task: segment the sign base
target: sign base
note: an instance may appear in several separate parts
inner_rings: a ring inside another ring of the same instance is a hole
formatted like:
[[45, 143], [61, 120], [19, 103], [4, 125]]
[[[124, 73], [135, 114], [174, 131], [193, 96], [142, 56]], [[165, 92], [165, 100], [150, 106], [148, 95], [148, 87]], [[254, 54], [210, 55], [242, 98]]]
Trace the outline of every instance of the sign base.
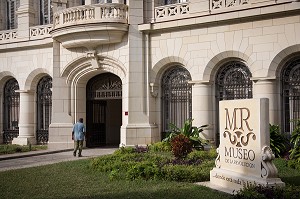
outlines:
[[269, 178], [263, 179], [265, 178], [259, 178], [245, 174], [246, 173], [242, 174], [238, 173], [227, 170], [216, 168], [214, 168], [214, 169], [210, 171], [210, 184], [215, 185], [226, 188], [228, 191], [225, 192], [234, 194], [235, 193], [244, 187], [248, 185], [259, 185], [271, 187], [280, 186], [285, 186], [285, 185], [284, 181], [283, 183], [280, 178]]

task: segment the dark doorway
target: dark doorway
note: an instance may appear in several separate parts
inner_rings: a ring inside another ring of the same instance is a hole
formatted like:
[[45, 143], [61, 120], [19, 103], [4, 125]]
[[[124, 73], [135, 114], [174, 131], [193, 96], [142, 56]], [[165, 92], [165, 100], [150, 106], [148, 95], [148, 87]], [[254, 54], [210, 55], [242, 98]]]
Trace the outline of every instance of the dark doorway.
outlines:
[[111, 73], [104, 73], [94, 77], [88, 82], [87, 87], [87, 94], [86, 117], [86, 128], [87, 133], [86, 140], [87, 147], [112, 146], [118, 146], [120, 143], [120, 128], [122, 124], [122, 83], [119, 77]]

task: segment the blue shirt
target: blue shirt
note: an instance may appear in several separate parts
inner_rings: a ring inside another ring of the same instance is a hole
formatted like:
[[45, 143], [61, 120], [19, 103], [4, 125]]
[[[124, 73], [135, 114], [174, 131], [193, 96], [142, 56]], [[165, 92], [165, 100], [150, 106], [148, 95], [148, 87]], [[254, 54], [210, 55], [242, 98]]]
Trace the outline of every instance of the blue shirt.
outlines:
[[75, 141], [80, 140], [84, 140], [85, 132], [85, 127], [83, 123], [79, 122], [78, 122], [74, 124], [73, 129], [74, 135], [74, 139]]

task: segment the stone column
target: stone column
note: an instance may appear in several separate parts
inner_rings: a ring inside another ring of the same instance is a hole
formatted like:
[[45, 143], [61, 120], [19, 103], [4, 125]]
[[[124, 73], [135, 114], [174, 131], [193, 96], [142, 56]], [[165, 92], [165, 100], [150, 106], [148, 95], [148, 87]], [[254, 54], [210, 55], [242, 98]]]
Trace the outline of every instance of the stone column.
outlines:
[[193, 126], [209, 125], [209, 127], [203, 132], [202, 137], [207, 140], [214, 141], [216, 132], [215, 131], [217, 128], [214, 127], [214, 117], [213, 102], [212, 83], [208, 81], [192, 81], [194, 82], [189, 82], [193, 84], [192, 91], [192, 118], [194, 119], [193, 124]]
[[19, 122], [19, 135], [18, 137], [13, 139], [12, 144], [24, 145], [31, 144], [36, 144], [36, 140], [34, 130], [34, 102], [34, 92], [26, 90], [27, 91], [21, 90], [17, 90], [19, 91], [15, 91], [20, 93], [20, 101]]
[[29, 39], [30, 35], [29, 27], [34, 25], [35, 16], [35, 12], [32, 0], [20, 0], [20, 6], [17, 11], [18, 21], [18, 38], [22, 39]]
[[48, 149], [60, 149], [73, 148], [73, 143], [71, 135], [73, 124], [72, 118], [70, 114], [71, 110], [70, 89], [66, 83], [65, 77], [60, 77], [60, 43], [54, 40], [53, 41], [53, 69], [52, 92], [52, 114], [51, 123], [49, 127], [49, 138]]
[[253, 98], [268, 98], [269, 100], [269, 114], [270, 123], [273, 124], [279, 124], [280, 122], [280, 102], [278, 98], [279, 96], [279, 90], [277, 86], [277, 84], [276, 77], [262, 77], [258, 78], [254, 77], [252, 79], [254, 83], [253, 88]]

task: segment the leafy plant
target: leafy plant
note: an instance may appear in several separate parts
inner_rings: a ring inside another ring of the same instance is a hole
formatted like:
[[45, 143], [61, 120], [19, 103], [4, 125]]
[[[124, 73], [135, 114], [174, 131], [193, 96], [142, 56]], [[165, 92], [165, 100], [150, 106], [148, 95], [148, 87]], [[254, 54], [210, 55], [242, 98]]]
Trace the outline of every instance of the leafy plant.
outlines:
[[181, 134], [179, 134], [171, 140], [171, 146], [172, 152], [176, 158], [183, 158], [187, 156], [192, 150], [192, 145], [190, 141], [185, 135]]
[[276, 157], [281, 157], [281, 156], [286, 150], [287, 139], [284, 136], [281, 132], [280, 129], [279, 125], [274, 125], [270, 124], [270, 146], [272, 150]]
[[296, 120], [294, 121], [296, 125], [295, 126], [294, 130], [293, 130], [290, 142], [292, 145], [292, 147], [290, 151], [290, 159], [293, 159], [299, 162], [300, 162], [300, 120]]
[[279, 187], [281, 186], [267, 186], [252, 184], [246, 186], [241, 190], [237, 192], [237, 194], [232, 198], [237, 199], [241, 199], [239, 198], [248, 199], [270, 199], [268, 198], [277, 199], [283, 199], [287, 198], [292, 199], [298, 199], [300, 196], [299, 187], [293, 186]]
[[166, 138], [162, 140], [165, 142], [171, 142], [173, 138], [181, 134], [188, 138], [192, 144], [193, 147], [203, 149], [204, 147], [208, 142], [208, 141], [201, 138], [200, 135], [204, 130], [205, 127], [208, 127], [208, 125], [203, 125], [199, 127], [192, 126], [193, 119], [187, 119], [189, 120], [185, 121], [183, 128], [180, 128], [175, 125], [171, 123], [170, 124], [170, 131]]

